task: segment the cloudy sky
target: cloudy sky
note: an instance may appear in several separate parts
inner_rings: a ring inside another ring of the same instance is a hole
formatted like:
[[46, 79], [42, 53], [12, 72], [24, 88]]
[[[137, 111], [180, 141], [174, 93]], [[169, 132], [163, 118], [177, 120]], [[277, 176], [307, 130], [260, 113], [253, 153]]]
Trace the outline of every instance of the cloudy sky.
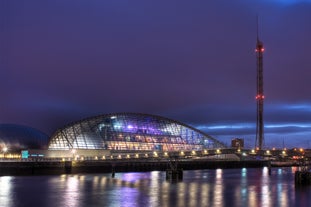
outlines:
[[161, 0], [153, 1], [135, 0], [0, 0], [0, 123], [10, 123], [26, 125], [40, 130], [50, 135], [58, 128], [73, 121], [96, 115], [115, 112], [138, 112], [158, 115], [178, 120], [201, 130], [228, 144], [233, 137], [245, 138], [246, 147], [254, 147], [256, 127], [256, 55], [254, 51], [256, 43], [256, 16], [259, 15], [259, 36], [265, 46], [264, 61], [264, 80], [265, 102], [264, 108], [265, 136], [265, 146], [270, 147], [311, 147], [311, 0]]

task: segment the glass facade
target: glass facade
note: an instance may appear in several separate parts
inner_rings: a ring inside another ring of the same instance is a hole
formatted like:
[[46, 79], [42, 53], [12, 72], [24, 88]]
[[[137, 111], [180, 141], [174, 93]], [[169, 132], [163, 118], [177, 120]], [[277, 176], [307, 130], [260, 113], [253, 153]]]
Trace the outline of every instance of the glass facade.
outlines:
[[167, 151], [196, 150], [222, 148], [226, 146], [212, 137], [198, 130], [177, 121], [158, 116], [144, 114], [124, 113], [119, 113], [117, 114], [110, 114], [93, 117], [71, 124], [57, 131], [50, 140], [49, 147], [50, 150], [83, 149], [96, 149], [119, 150], [133, 150], [138, 151], [147, 150]]

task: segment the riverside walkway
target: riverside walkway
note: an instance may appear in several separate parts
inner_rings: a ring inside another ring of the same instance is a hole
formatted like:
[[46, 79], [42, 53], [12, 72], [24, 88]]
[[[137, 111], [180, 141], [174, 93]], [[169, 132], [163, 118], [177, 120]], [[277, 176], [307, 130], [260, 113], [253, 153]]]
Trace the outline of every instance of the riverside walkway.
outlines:
[[167, 169], [172, 159], [177, 160], [179, 168], [186, 170], [204, 169], [227, 168], [257, 167], [270, 166], [272, 162], [289, 165], [294, 165], [295, 158], [299, 159], [311, 157], [309, 151], [293, 149], [291, 150], [261, 150], [261, 151], [242, 149], [217, 149], [213, 150], [193, 151], [167, 152], [155, 151], [143, 152], [139, 152], [119, 151], [111, 152], [111, 155], [103, 157], [83, 157], [83, 156], [68, 158], [54, 158], [34, 157], [27, 159], [0, 159], [0, 175], [29, 175], [52, 174], [64, 174], [87, 173], [99, 173], [147, 171], [151, 171], [155, 170], [162, 171]]

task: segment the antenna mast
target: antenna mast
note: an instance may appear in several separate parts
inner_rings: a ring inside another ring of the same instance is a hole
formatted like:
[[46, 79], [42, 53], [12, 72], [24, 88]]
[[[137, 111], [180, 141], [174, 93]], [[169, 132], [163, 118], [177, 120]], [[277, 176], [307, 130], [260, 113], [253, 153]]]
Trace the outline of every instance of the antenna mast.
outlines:
[[264, 128], [263, 115], [264, 107], [263, 109], [264, 101], [263, 78], [263, 54], [264, 50], [263, 43], [259, 40], [258, 17], [257, 15], [257, 41], [256, 46], [257, 66], [257, 92], [256, 96], [257, 108], [257, 113], [256, 134], [256, 141], [255, 145], [256, 149], [261, 150], [263, 149], [264, 137]]

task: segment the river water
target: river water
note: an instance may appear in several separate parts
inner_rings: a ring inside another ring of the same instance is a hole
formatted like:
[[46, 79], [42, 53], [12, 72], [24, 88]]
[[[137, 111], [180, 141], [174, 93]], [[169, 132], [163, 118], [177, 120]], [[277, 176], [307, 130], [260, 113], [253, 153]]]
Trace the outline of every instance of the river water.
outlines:
[[311, 206], [311, 186], [295, 187], [294, 180], [294, 172], [298, 169], [294, 168], [273, 168], [270, 176], [267, 168], [245, 168], [241, 169], [224, 169], [184, 171], [184, 177], [182, 181], [176, 182], [168, 182], [165, 178], [165, 172], [158, 171], [138, 173], [116, 173], [113, 179], [110, 174], [90, 174], [68, 175], [38, 176], [4, 176], [0, 177], [0, 207], [89, 207], [106, 206], [117, 207], [122, 206], [127, 207], [140, 206], [144, 207], [153, 206], [167, 207], [172, 206], [197, 207], [202, 206], [211, 206], [215, 207], [226, 206], [248, 206], [252, 207], [267, 206], [275, 207], [279, 206], [286, 207], [295, 206], [300, 207], [307, 206]]

